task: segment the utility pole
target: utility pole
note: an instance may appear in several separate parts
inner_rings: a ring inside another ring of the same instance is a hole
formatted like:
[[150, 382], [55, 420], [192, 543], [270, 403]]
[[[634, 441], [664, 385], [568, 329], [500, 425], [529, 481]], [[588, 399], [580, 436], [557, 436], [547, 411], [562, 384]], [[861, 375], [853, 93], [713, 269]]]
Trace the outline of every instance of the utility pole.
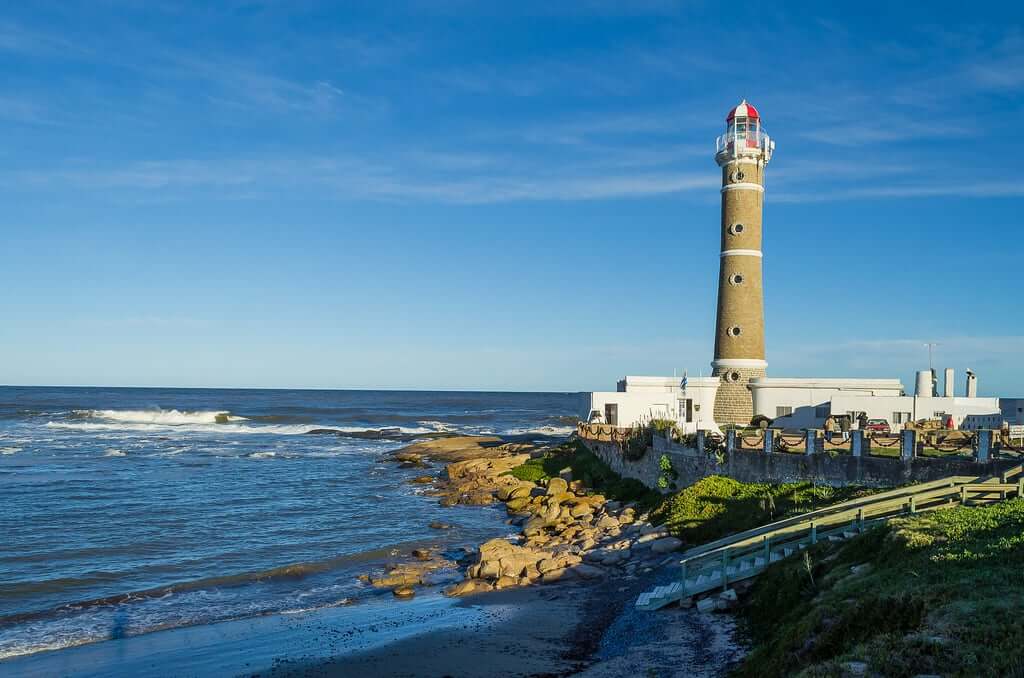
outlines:
[[928, 349], [929, 355], [929, 368], [934, 375], [934, 361], [933, 357], [934, 348], [938, 346], [938, 344], [934, 342], [928, 342], [923, 345]]
[[934, 349], [939, 345], [934, 342], [928, 342], [923, 345], [928, 348], [929, 356], [929, 368], [931, 380], [931, 395], [935, 396], [937, 392], [937, 378], [934, 366]]

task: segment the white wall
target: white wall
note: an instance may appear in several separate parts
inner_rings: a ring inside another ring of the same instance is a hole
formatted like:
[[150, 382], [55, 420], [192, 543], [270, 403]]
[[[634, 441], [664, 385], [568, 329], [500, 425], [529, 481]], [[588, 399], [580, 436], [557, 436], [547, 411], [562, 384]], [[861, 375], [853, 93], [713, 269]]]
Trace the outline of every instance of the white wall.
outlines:
[[[681, 377], [626, 377], [618, 382], [619, 391], [584, 394], [588, 407], [580, 416], [588, 422], [594, 410], [601, 413], [603, 423], [610, 423], [605, 420], [605, 404], [614, 404], [618, 406], [618, 418], [617, 425], [626, 427], [644, 423], [656, 418], [671, 419], [680, 423], [685, 432], [692, 432], [700, 428], [707, 430], [717, 430], [713, 418], [714, 403], [719, 381], [713, 377], [692, 378], [687, 380], [686, 390], [681, 389]], [[686, 422], [686, 402], [689, 398], [692, 402], [692, 421]]]
[[894, 412], [910, 412], [912, 420], [931, 419], [938, 413], [952, 415], [956, 428], [998, 428], [1002, 421], [998, 398], [932, 397], [870, 397], [841, 394], [832, 399], [832, 412], [838, 414], [849, 412], [865, 412], [868, 418], [885, 419], [895, 429], [901, 428], [901, 424], [894, 421]]
[[[903, 393], [903, 385], [898, 379], [796, 379], [762, 378], [751, 381], [754, 414], [768, 417], [776, 421], [774, 425], [785, 428], [820, 428], [829, 414], [829, 406], [835, 397], [845, 394], [876, 397], [899, 396]], [[792, 407], [792, 414], [784, 417], [777, 416], [779, 407]], [[832, 410], [837, 414], [846, 411]]]
[[618, 426], [629, 426], [654, 419], [678, 419], [678, 398], [673, 393], [651, 393], [643, 392], [635, 393], [614, 391], [616, 392], [596, 392], [590, 393], [590, 406], [583, 419], [589, 421], [590, 413], [596, 410], [602, 415], [601, 423], [610, 423], [605, 418], [605, 404], [615, 404], [618, 408]]

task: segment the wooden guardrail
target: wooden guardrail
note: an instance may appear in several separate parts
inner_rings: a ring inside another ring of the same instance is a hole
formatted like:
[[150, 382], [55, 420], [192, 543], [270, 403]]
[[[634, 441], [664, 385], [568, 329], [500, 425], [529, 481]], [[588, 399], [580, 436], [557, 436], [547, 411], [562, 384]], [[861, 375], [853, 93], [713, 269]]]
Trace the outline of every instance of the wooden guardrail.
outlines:
[[685, 552], [681, 561], [683, 572], [679, 595], [686, 597], [719, 587], [726, 588], [730, 582], [755, 576], [775, 562], [824, 539], [840, 540], [861, 532], [867, 524], [887, 520], [897, 516], [945, 508], [955, 505], [981, 505], [1016, 497], [1024, 497], [1024, 467], [1018, 466], [996, 477], [986, 478], [959, 476], [889, 491], [841, 503], [730, 536]]
[[945, 508], [955, 505], [981, 505], [1024, 496], [1024, 465], [1019, 465], [996, 476], [988, 478], [957, 476], [918, 485], [900, 488], [845, 502], [732, 535], [685, 552], [681, 561], [680, 580], [641, 595], [635, 605], [640, 609], [657, 609], [674, 601], [719, 588], [726, 589], [731, 583], [757, 576], [773, 563], [795, 554], [823, 540], [841, 541], [861, 533], [867, 525], [904, 515]]

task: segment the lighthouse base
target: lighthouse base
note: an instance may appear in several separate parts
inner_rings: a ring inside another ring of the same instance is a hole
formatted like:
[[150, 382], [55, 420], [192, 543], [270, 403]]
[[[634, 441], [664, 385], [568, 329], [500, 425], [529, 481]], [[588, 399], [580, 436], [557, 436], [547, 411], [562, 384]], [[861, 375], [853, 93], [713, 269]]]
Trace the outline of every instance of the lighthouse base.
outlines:
[[720, 426], [731, 424], [741, 426], [749, 425], [753, 417], [753, 400], [749, 384], [752, 379], [766, 377], [766, 369], [762, 367], [732, 367], [715, 364], [713, 372], [713, 376], [720, 378], [721, 382], [716, 395], [714, 409], [714, 420]]

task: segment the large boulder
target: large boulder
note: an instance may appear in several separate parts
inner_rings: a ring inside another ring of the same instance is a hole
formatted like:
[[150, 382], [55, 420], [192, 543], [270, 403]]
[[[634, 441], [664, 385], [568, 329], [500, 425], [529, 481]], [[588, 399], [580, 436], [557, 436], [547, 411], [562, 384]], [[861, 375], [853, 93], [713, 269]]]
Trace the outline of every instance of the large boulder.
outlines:
[[548, 496], [554, 496], [568, 492], [569, 485], [567, 481], [560, 477], [554, 477], [549, 479], [546, 492]]

